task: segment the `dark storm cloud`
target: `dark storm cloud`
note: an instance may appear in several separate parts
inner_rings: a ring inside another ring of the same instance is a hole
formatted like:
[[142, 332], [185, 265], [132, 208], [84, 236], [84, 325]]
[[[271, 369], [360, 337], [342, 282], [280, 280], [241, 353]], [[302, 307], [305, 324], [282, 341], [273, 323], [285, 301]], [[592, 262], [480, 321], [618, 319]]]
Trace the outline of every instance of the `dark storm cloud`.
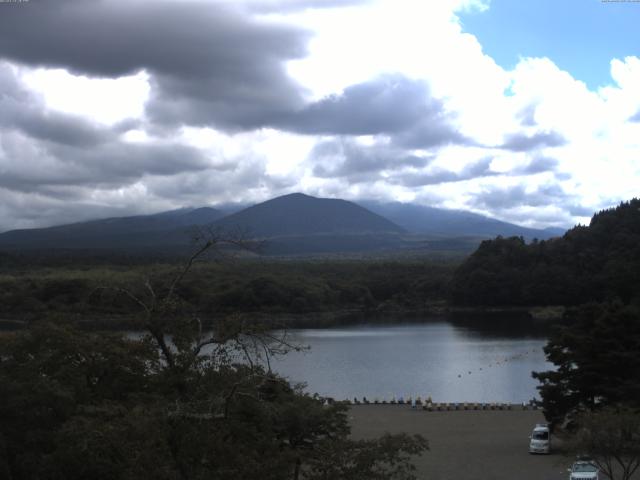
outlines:
[[162, 198], [170, 198], [183, 204], [201, 204], [203, 196], [210, 197], [214, 196], [218, 201], [231, 202], [236, 202], [250, 198], [268, 199], [291, 190], [297, 183], [295, 178], [274, 176], [267, 173], [265, 159], [259, 156], [243, 155], [228, 169], [223, 172], [213, 168], [197, 172], [185, 172], [169, 177], [157, 177], [149, 178], [146, 182], [147, 189], [150, 194]]
[[35, 139], [54, 142], [64, 145], [79, 147], [91, 147], [114, 139], [115, 133], [110, 129], [101, 128], [75, 116], [54, 112], [49, 112], [43, 116], [39, 112], [23, 109], [15, 112], [11, 117], [9, 121], [0, 113], [0, 126], [17, 129]]
[[505, 141], [499, 148], [505, 149], [518, 152], [524, 152], [546, 147], [556, 147], [564, 145], [567, 143], [566, 139], [558, 133], [553, 131], [546, 132], [538, 132], [530, 136], [520, 133], [510, 134], [505, 137]]
[[242, 14], [230, 3], [222, 4], [171, 0], [156, 2], [101, 0], [64, 0], [58, 1], [32, 0], [15, 8], [4, 8], [0, 17], [0, 57], [32, 66], [60, 67], [76, 73], [97, 77], [118, 77], [145, 70], [151, 74], [153, 88], [147, 112], [154, 121], [169, 124], [210, 124], [229, 129], [253, 128], [265, 125], [272, 117], [302, 106], [301, 89], [286, 75], [283, 61], [302, 57], [306, 51], [307, 33], [299, 29], [270, 22], [259, 21]]
[[400, 150], [384, 145], [376, 144], [367, 146], [359, 144], [354, 140], [347, 138], [339, 138], [320, 142], [311, 151], [309, 159], [314, 166], [313, 173], [316, 177], [327, 178], [346, 178], [352, 183], [359, 183], [379, 179], [381, 172], [402, 169], [406, 167], [412, 167], [417, 168], [426, 166], [434, 157], [424, 157], [408, 154]]
[[299, 111], [285, 116], [275, 123], [281, 128], [303, 134], [358, 135], [374, 135], [381, 134], [392, 136], [397, 145], [412, 148], [427, 148], [449, 143], [461, 142], [462, 138], [450, 124], [450, 117], [445, 113], [443, 103], [431, 96], [428, 86], [425, 82], [412, 80], [400, 75], [385, 75], [369, 81], [347, 87], [342, 93], [333, 95], [308, 105]]
[[200, 198], [203, 192], [214, 192], [218, 194], [230, 193], [249, 190], [260, 187], [263, 183], [264, 165], [251, 161], [249, 162], [239, 162], [232, 175], [221, 175], [215, 171], [204, 171], [197, 174], [184, 173], [169, 177], [153, 179], [148, 186], [150, 192], [157, 196], [181, 199]]
[[456, 172], [436, 167], [427, 171], [413, 172], [405, 172], [393, 175], [389, 179], [390, 183], [398, 184], [407, 187], [417, 187], [469, 180], [476, 178], [499, 175], [490, 168], [492, 158], [484, 158], [466, 165], [460, 172]]
[[67, 223], [72, 219], [80, 221], [110, 216], [109, 214], [105, 215], [105, 210], [115, 213], [113, 208], [105, 207], [98, 207], [79, 203], [69, 202], [65, 199], [59, 199], [47, 197], [40, 197], [36, 194], [28, 194], [5, 190], [0, 186], [0, 233], [17, 228], [28, 228], [49, 226]]
[[310, 105], [283, 121], [283, 126], [300, 133], [319, 134], [371, 135], [385, 133], [396, 133], [411, 127], [425, 115], [433, 115], [441, 110], [441, 104], [431, 99], [423, 82], [412, 81], [401, 76], [384, 76], [371, 81], [350, 86], [340, 94], [332, 95]]
[[444, 145], [452, 144], [473, 146], [478, 144], [471, 139], [464, 136], [451, 126], [449, 117], [442, 112], [429, 117], [424, 118], [410, 129], [401, 133], [393, 138], [394, 143], [400, 147], [412, 149], [427, 149]]
[[523, 206], [532, 207], [538, 207], [550, 205], [563, 206], [567, 206], [573, 202], [573, 195], [566, 193], [560, 185], [556, 184], [551, 184], [532, 190], [527, 190], [524, 185], [518, 185], [506, 188], [494, 187], [474, 196], [474, 206], [494, 211], [501, 211]]
[[91, 170], [89, 174], [98, 182], [101, 178], [110, 183], [118, 183], [138, 179], [145, 175], [159, 175], [168, 176], [187, 171], [198, 171], [203, 170], [211, 165], [209, 159], [200, 151], [194, 148], [173, 142], [167, 143], [142, 144], [118, 142], [106, 145], [102, 148], [91, 149], [90, 151], [56, 147], [51, 150], [57, 157]]
[[30, 138], [14, 133], [2, 133], [0, 137], [0, 145], [2, 152], [0, 156], [0, 186], [10, 190], [36, 193], [42, 189], [42, 193], [51, 186], [84, 186], [116, 188], [133, 183], [146, 175], [172, 175], [180, 172], [203, 170], [212, 164], [199, 150], [173, 143], [161, 144], [136, 144], [116, 142], [101, 145], [88, 149], [42, 142], [35, 142]]

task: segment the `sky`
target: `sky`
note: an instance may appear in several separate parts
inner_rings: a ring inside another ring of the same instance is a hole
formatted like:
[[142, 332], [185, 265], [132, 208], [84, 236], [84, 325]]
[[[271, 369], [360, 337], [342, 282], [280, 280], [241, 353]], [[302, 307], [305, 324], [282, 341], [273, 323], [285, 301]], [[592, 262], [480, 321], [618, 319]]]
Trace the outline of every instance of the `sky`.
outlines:
[[322, 197], [409, 202], [428, 206], [468, 210], [530, 227], [565, 227], [588, 222], [593, 213], [639, 195], [640, 175], [640, 28], [640, 1], [601, 0], [188, 0], [15, 0], [0, 2], [0, 231], [53, 225], [95, 218], [149, 213], [189, 206], [258, 202], [295, 191]]

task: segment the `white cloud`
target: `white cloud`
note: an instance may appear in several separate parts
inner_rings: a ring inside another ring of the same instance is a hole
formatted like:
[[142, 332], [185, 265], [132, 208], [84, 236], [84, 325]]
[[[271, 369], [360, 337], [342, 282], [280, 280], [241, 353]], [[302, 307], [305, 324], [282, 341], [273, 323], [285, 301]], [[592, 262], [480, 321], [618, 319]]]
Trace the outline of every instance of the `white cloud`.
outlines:
[[102, 123], [111, 125], [130, 118], [142, 118], [144, 111], [144, 107], [150, 93], [149, 76], [142, 71], [134, 75], [126, 76], [115, 79], [107, 78], [91, 78], [84, 76], [74, 75], [62, 69], [50, 69], [42, 68], [32, 69], [22, 68], [21, 73], [23, 83], [34, 92], [41, 95], [47, 107], [58, 111], [87, 117]]

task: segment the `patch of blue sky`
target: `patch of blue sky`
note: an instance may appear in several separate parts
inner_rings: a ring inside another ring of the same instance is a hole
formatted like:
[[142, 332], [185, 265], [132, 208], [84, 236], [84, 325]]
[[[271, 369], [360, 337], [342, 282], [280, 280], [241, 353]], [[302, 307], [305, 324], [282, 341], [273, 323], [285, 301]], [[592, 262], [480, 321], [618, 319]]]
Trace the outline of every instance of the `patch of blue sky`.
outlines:
[[512, 69], [522, 57], [547, 57], [560, 68], [568, 72], [575, 78], [584, 82], [592, 90], [613, 83], [610, 72], [610, 61], [615, 58], [622, 59], [627, 56], [640, 56], [640, 0], [490, 0], [489, 8], [483, 12], [475, 10], [460, 14], [463, 30], [477, 37], [484, 51], [505, 69]]

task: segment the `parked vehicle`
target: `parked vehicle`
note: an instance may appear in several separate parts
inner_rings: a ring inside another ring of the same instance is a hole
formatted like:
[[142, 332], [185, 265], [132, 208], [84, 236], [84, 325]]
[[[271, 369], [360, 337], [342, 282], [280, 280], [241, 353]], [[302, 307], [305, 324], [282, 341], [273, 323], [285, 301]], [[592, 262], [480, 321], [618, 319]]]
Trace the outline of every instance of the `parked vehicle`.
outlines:
[[569, 480], [599, 480], [599, 471], [597, 467], [589, 460], [580, 460], [576, 461], [568, 471], [570, 474]]
[[534, 428], [530, 438], [529, 452], [534, 453], [549, 454], [551, 447], [550, 436], [550, 432], [548, 424], [537, 424]]

